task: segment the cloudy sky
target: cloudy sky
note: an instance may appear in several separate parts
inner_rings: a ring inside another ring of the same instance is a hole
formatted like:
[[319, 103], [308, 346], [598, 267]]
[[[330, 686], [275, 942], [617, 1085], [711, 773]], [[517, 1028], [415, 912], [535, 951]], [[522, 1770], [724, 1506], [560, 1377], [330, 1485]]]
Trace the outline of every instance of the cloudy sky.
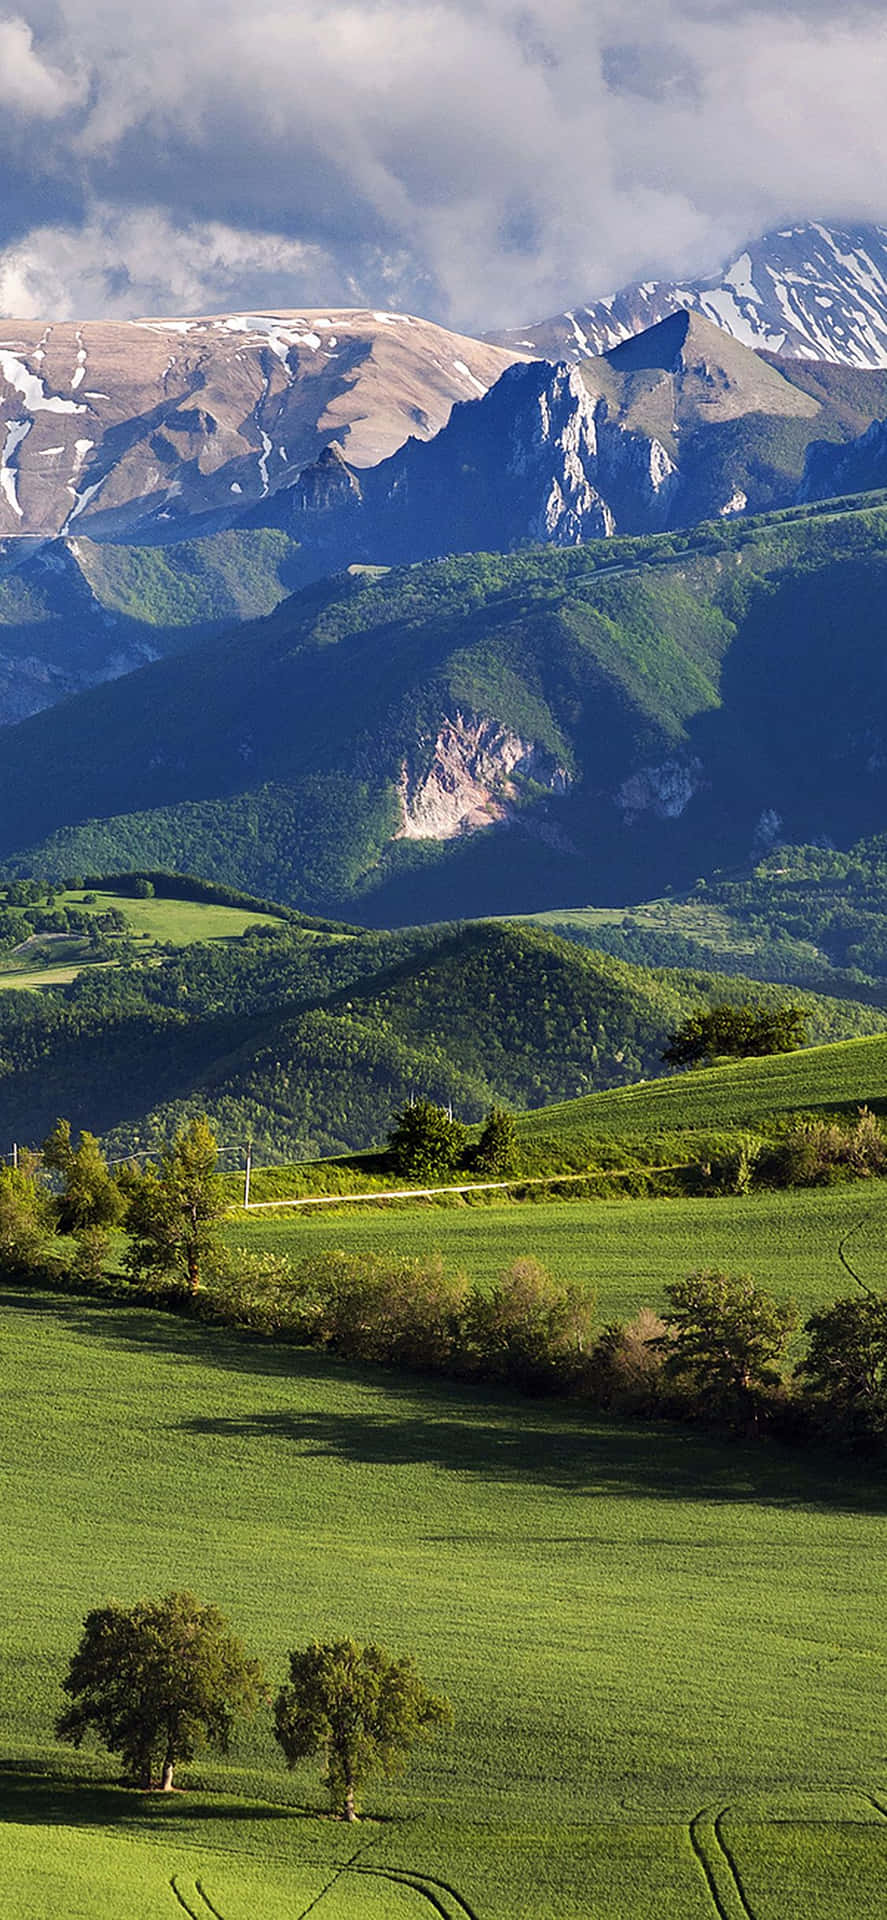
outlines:
[[884, 4], [795, 0], [360, 0], [29, 0], [0, 18], [0, 167], [0, 313], [65, 318], [216, 311], [229, 307], [347, 304], [406, 308], [469, 330], [524, 322], [606, 293], [634, 277], [713, 270], [749, 236], [802, 217], [887, 220], [887, 11]]

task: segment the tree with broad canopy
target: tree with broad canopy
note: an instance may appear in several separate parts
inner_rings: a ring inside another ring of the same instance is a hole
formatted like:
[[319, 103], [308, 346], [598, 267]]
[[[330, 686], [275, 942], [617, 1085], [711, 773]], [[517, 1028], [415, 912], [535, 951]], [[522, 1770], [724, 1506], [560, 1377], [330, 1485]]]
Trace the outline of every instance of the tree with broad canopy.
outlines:
[[325, 1759], [325, 1783], [343, 1820], [357, 1819], [357, 1794], [368, 1773], [376, 1767], [389, 1776], [403, 1769], [408, 1750], [420, 1736], [452, 1722], [452, 1710], [446, 1698], [427, 1691], [409, 1657], [394, 1658], [377, 1644], [362, 1645], [349, 1640], [315, 1643], [289, 1654], [290, 1679], [275, 1699], [275, 1734], [290, 1768], [321, 1751]]
[[261, 1668], [230, 1631], [227, 1620], [214, 1606], [202, 1604], [191, 1592], [172, 1592], [159, 1601], [141, 1600], [127, 1607], [112, 1603], [90, 1612], [62, 1687], [72, 1702], [56, 1720], [56, 1736], [78, 1748], [91, 1731], [110, 1751], [121, 1755], [127, 1782], [148, 1791], [157, 1780], [163, 1791], [172, 1790], [174, 1767], [207, 1745], [227, 1753], [232, 1726], [238, 1715], [252, 1713], [265, 1692]]

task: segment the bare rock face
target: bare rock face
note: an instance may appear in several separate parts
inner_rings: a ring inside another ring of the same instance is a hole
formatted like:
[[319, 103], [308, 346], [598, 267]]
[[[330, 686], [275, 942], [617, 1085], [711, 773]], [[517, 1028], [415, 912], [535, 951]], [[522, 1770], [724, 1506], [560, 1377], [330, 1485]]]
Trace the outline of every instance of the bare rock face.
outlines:
[[675, 759], [636, 771], [623, 781], [616, 794], [616, 802], [626, 825], [630, 825], [645, 812], [661, 819], [675, 819], [680, 817], [701, 785], [702, 767], [697, 759], [685, 763]]
[[349, 466], [368, 467], [394, 452], [411, 435], [425, 440], [444, 426], [454, 402], [483, 394], [507, 366], [526, 356], [469, 339], [410, 316], [380, 313], [305, 311], [127, 322], [42, 325], [35, 321], [0, 320], [0, 536], [54, 537], [75, 528], [99, 537], [183, 537], [194, 516], [232, 514], [275, 492], [333, 444], [347, 451]]
[[554, 792], [566, 792], [571, 776], [545, 749], [495, 721], [467, 716], [457, 710], [452, 720], [444, 721], [434, 742], [430, 760], [421, 773], [412, 774], [405, 760], [397, 787], [402, 819], [395, 838], [418, 840], [449, 840], [485, 827], [507, 822], [513, 814], [522, 780], [530, 779]]

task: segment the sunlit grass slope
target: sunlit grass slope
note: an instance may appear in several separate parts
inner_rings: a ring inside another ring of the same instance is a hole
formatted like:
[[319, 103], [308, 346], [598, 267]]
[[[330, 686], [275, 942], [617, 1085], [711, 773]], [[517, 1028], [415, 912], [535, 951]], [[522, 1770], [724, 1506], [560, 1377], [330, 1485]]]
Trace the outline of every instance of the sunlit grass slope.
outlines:
[[[4, 1554], [0, 1567], [5, 1761], [0, 1786], [9, 1824], [0, 1831], [4, 1911], [17, 1920], [125, 1920], [177, 1912], [172, 1879], [193, 1914], [295, 1916], [317, 1898], [317, 1920], [415, 1920], [434, 1911], [481, 1920], [711, 1919], [710, 1873], [725, 1878], [730, 1866], [709, 1812], [730, 1807], [726, 1836], [756, 1916], [803, 1912], [822, 1920], [882, 1916], [885, 1821], [868, 1795], [884, 1801], [883, 1701], [887, 1670], [885, 1490], [879, 1479], [774, 1450], [715, 1444], [688, 1433], [597, 1422], [576, 1408], [350, 1372], [322, 1360], [140, 1312], [11, 1297], [2, 1301]], [[455, 1731], [424, 1750], [403, 1784], [375, 1787], [356, 1836], [313, 1814], [324, 1802], [311, 1768], [287, 1776], [269, 1740], [267, 1718], [222, 1761], [191, 1769], [192, 1790], [167, 1802], [104, 1790], [106, 1760], [54, 1746], [60, 1679], [90, 1605], [186, 1585], [220, 1604], [277, 1680], [289, 1645], [342, 1630], [412, 1651], [422, 1672], [454, 1700]]]

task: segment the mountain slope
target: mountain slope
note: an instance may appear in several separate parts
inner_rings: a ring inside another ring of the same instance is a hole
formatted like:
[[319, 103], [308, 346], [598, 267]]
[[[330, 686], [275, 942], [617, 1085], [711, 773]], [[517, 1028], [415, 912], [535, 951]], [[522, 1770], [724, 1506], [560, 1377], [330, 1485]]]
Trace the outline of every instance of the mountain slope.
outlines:
[[765, 234], [712, 277], [685, 281], [648, 281], [627, 286], [614, 295], [535, 324], [487, 335], [493, 343], [554, 359], [576, 360], [604, 351], [666, 317], [675, 307], [695, 310], [745, 344], [790, 357], [870, 368], [887, 366], [887, 226], [833, 227], [814, 221]]
[[9, 724], [81, 690], [123, 674], [240, 620], [270, 612], [302, 577], [293, 541], [279, 531], [242, 532], [230, 529], [202, 539], [159, 547], [100, 545], [81, 537], [40, 544], [8, 542], [0, 562], [0, 726]]
[[335, 440], [359, 468], [386, 457], [411, 434], [426, 437], [442, 427], [454, 401], [482, 393], [519, 354], [464, 337], [410, 316], [354, 311], [299, 311], [270, 314], [234, 314], [206, 318], [52, 324], [12, 319], [3, 321], [0, 345], [0, 538], [53, 537], [76, 528], [100, 537], [179, 537], [206, 514], [223, 521], [240, 505], [270, 494]]
[[251, 509], [248, 524], [283, 527], [299, 543], [301, 565], [318, 574], [354, 561], [399, 565], [445, 552], [509, 549], [534, 538], [565, 545], [618, 532], [647, 532], [747, 510], [759, 511], [795, 498], [811, 440], [846, 440], [887, 407], [887, 372], [856, 373], [850, 394], [820, 365], [802, 382], [794, 378], [794, 364], [753, 353], [703, 318], [680, 311], [598, 358], [585, 358], [576, 367], [539, 362], [511, 367], [484, 398], [454, 408], [447, 426], [429, 443], [411, 440], [389, 459], [360, 474], [331, 448], [291, 486]]
[[283, 603], [271, 616], [88, 693], [6, 731], [0, 778], [0, 852], [15, 869], [49, 875], [158, 865], [195, 872], [318, 911], [391, 923], [646, 897], [781, 840], [851, 840], [883, 829], [887, 818], [883, 605], [887, 586], [887, 507], [810, 511], [709, 525], [689, 533], [439, 562], [382, 576], [321, 583]]

